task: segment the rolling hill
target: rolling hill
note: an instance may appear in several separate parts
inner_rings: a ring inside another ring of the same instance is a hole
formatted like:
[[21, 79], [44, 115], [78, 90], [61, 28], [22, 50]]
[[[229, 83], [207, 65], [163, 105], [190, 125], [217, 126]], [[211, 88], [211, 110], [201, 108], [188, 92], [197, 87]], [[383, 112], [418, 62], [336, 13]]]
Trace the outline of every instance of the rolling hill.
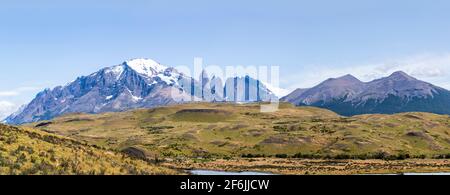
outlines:
[[0, 124], [0, 175], [84, 175], [88, 174], [103, 175], [154, 174], [176, 174], [176, 172], [168, 169], [152, 165], [144, 161], [130, 158], [122, 154], [105, 150], [85, 144], [76, 140], [54, 135], [30, 128], [24, 127], [16, 127]]
[[76, 140], [80, 140], [102, 147], [130, 153], [140, 158], [153, 159], [214, 158], [236, 158], [250, 156], [324, 158], [387, 158], [400, 156], [430, 158], [450, 154], [450, 116], [416, 112], [388, 115], [383, 114], [361, 115], [350, 117], [344, 117], [328, 110], [312, 107], [296, 107], [287, 103], [280, 104], [280, 110], [273, 113], [260, 113], [259, 104], [196, 103], [190, 104], [176, 105], [150, 109], [140, 109], [132, 111], [117, 113], [89, 114], [73, 114], [61, 116], [53, 120], [29, 124], [28, 125], [50, 133], [66, 136]]

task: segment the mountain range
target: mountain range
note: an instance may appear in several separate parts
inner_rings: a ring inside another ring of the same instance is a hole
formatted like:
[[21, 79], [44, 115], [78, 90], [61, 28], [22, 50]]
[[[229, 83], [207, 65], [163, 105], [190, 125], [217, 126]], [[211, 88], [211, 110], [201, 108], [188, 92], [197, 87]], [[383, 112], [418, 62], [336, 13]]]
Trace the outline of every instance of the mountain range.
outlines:
[[[196, 101], [216, 102], [223, 101], [241, 102], [268, 101], [279, 98], [263, 84], [254, 78], [246, 77], [227, 78], [223, 83], [221, 78], [215, 76], [209, 77], [204, 70], [200, 76], [199, 80], [190, 77], [174, 68], [164, 66], [150, 59], [133, 59], [111, 67], [104, 68], [87, 76], [83, 76], [64, 86], [59, 86], [53, 89], [46, 89], [38, 94], [30, 103], [5, 119], [7, 124], [20, 124], [52, 119], [52, 118], [69, 113], [93, 113], [116, 112], [139, 108], [149, 108], [161, 106]], [[257, 93], [250, 96], [250, 92]]]
[[427, 112], [439, 114], [450, 114], [450, 91], [445, 89], [417, 79], [401, 71], [398, 71], [387, 77], [378, 79], [368, 82], [363, 82], [351, 75], [346, 75], [342, 77], [329, 79], [312, 88], [306, 89], [298, 89], [280, 100], [290, 102], [298, 106], [314, 106], [328, 109], [345, 116], [349, 116], [363, 114], [372, 114], [376, 113], [389, 114], [404, 112]]
[[[202, 72], [197, 80], [173, 68], [162, 65], [150, 59], [133, 59], [111, 67], [104, 68], [90, 75], [79, 77], [74, 81], [64, 86], [59, 86], [53, 89], [47, 89], [37, 94], [33, 100], [5, 119], [4, 123], [13, 124], [21, 124], [51, 119], [55, 117], [70, 113], [93, 113], [116, 112], [139, 108], [147, 108], [198, 101], [207, 102], [264, 102], [278, 99], [271, 86], [248, 76], [223, 79], [214, 75], [210, 77], [206, 71]], [[390, 114], [404, 112], [427, 112], [439, 114], [450, 114], [450, 91], [419, 80], [399, 70], [388, 77], [378, 79], [368, 82], [363, 82], [351, 75], [328, 79], [314, 87], [305, 89], [298, 89], [279, 100], [289, 102], [297, 106], [312, 106], [329, 109], [343, 116], [349, 116], [363, 114]]]

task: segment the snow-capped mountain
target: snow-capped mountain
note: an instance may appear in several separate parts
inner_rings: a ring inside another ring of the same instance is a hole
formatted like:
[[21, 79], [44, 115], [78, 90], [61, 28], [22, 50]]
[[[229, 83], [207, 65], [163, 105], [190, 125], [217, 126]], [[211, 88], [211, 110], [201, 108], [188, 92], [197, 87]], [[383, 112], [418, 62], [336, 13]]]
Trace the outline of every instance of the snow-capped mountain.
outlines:
[[280, 100], [290, 102], [296, 105], [307, 105], [320, 107], [329, 109], [343, 115], [351, 115], [375, 113], [382, 113], [389, 114], [403, 112], [412, 112], [416, 111], [443, 114], [450, 114], [450, 91], [419, 80], [410, 76], [404, 72], [398, 71], [387, 77], [368, 82], [363, 82], [351, 75], [347, 75], [339, 78], [329, 79], [314, 87], [309, 89], [299, 89]]
[[262, 101], [267, 102], [277, 98], [277, 96], [270, 90], [260, 81], [247, 76], [244, 77], [240, 77], [228, 78], [225, 83], [224, 92], [224, 96], [226, 101], [239, 102], [258, 102]]
[[[64, 86], [59, 86], [51, 90], [47, 89], [37, 94], [35, 98], [19, 112], [8, 117], [5, 121], [10, 124], [20, 124], [50, 119], [68, 113], [75, 113], [79, 112], [90, 113], [115, 112], [138, 108], [147, 108], [193, 101], [224, 101], [222, 100], [234, 101], [222, 96], [225, 89], [220, 79], [214, 77], [209, 79], [205, 71], [202, 75], [201, 81], [191, 78], [171, 67], [167, 67], [149, 59], [134, 59], [115, 66], [104, 68], [90, 75], [77, 78], [76, 80]], [[272, 97], [272, 92], [263, 85], [260, 85], [257, 91], [264, 97]], [[261, 101], [268, 99], [260, 98]]]

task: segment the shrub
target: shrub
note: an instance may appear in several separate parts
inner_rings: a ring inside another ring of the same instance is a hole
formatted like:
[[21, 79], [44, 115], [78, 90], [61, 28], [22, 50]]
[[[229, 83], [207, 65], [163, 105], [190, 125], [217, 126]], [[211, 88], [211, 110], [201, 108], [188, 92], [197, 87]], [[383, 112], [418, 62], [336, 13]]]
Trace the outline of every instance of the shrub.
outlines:
[[288, 158], [288, 155], [286, 154], [276, 154], [275, 157], [278, 158]]
[[259, 158], [266, 157], [266, 155], [264, 154], [254, 154], [248, 153], [250, 154], [242, 154], [241, 157], [246, 158]]

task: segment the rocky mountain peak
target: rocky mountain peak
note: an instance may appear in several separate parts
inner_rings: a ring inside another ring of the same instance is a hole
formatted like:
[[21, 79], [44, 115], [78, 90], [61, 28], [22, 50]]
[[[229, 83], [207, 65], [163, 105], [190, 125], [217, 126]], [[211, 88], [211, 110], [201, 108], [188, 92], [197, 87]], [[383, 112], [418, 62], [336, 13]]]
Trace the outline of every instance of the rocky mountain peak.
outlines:
[[341, 80], [343, 80], [355, 82], [361, 82], [361, 81], [352, 75], [350, 74], [346, 74], [348, 75], [345, 75], [336, 79]]
[[392, 73], [390, 76], [367, 82], [362, 82], [350, 75], [346, 75], [342, 77], [327, 80], [317, 86], [307, 90], [297, 90], [282, 99], [297, 105], [303, 105], [316, 106], [329, 109], [343, 115], [350, 115], [376, 113], [382, 113], [389, 114], [403, 112], [430, 112], [440, 114], [446, 114], [450, 113], [448, 106], [450, 106], [450, 91], [441, 88], [415, 78], [402, 71]]
[[403, 80], [416, 80], [415, 78], [402, 71], [397, 71], [393, 73], [388, 77], [386, 77], [390, 79]]
[[346, 86], [357, 86], [362, 84], [364, 83], [352, 75], [349, 74], [344, 76], [336, 78], [332, 78], [328, 79], [319, 85], [320, 86], [333, 86], [337, 87]]
[[[205, 71], [199, 80], [185, 75], [173, 68], [169, 68], [160, 64], [153, 60], [140, 58], [126, 61], [119, 65], [104, 68], [87, 76], [82, 76], [67, 85], [45, 90], [41, 92], [28, 104], [21, 110], [5, 119], [5, 122], [11, 124], [20, 124], [44, 120], [48, 120], [61, 115], [69, 113], [97, 113], [122, 111], [139, 108], [149, 108], [192, 101], [225, 101], [223, 97], [225, 90], [222, 82], [215, 78], [213, 82], [208, 82], [208, 77]], [[253, 95], [246, 92], [248, 91], [258, 91], [257, 98], [242, 98], [242, 101], [266, 101], [272, 99], [272, 92], [263, 85], [255, 80], [247, 79], [246, 85], [229, 84], [228, 92], [241, 92], [240, 94]], [[230, 101], [237, 100], [241, 101], [241, 99], [235, 98]]]
[[137, 58], [139, 59], [134, 59], [125, 61], [123, 64], [131, 68], [138, 73], [146, 76], [150, 76], [150, 77], [162, 72], [164, 72], [167, 68], [168, 67], [164, 66], [153, 60], [144, 58]]

